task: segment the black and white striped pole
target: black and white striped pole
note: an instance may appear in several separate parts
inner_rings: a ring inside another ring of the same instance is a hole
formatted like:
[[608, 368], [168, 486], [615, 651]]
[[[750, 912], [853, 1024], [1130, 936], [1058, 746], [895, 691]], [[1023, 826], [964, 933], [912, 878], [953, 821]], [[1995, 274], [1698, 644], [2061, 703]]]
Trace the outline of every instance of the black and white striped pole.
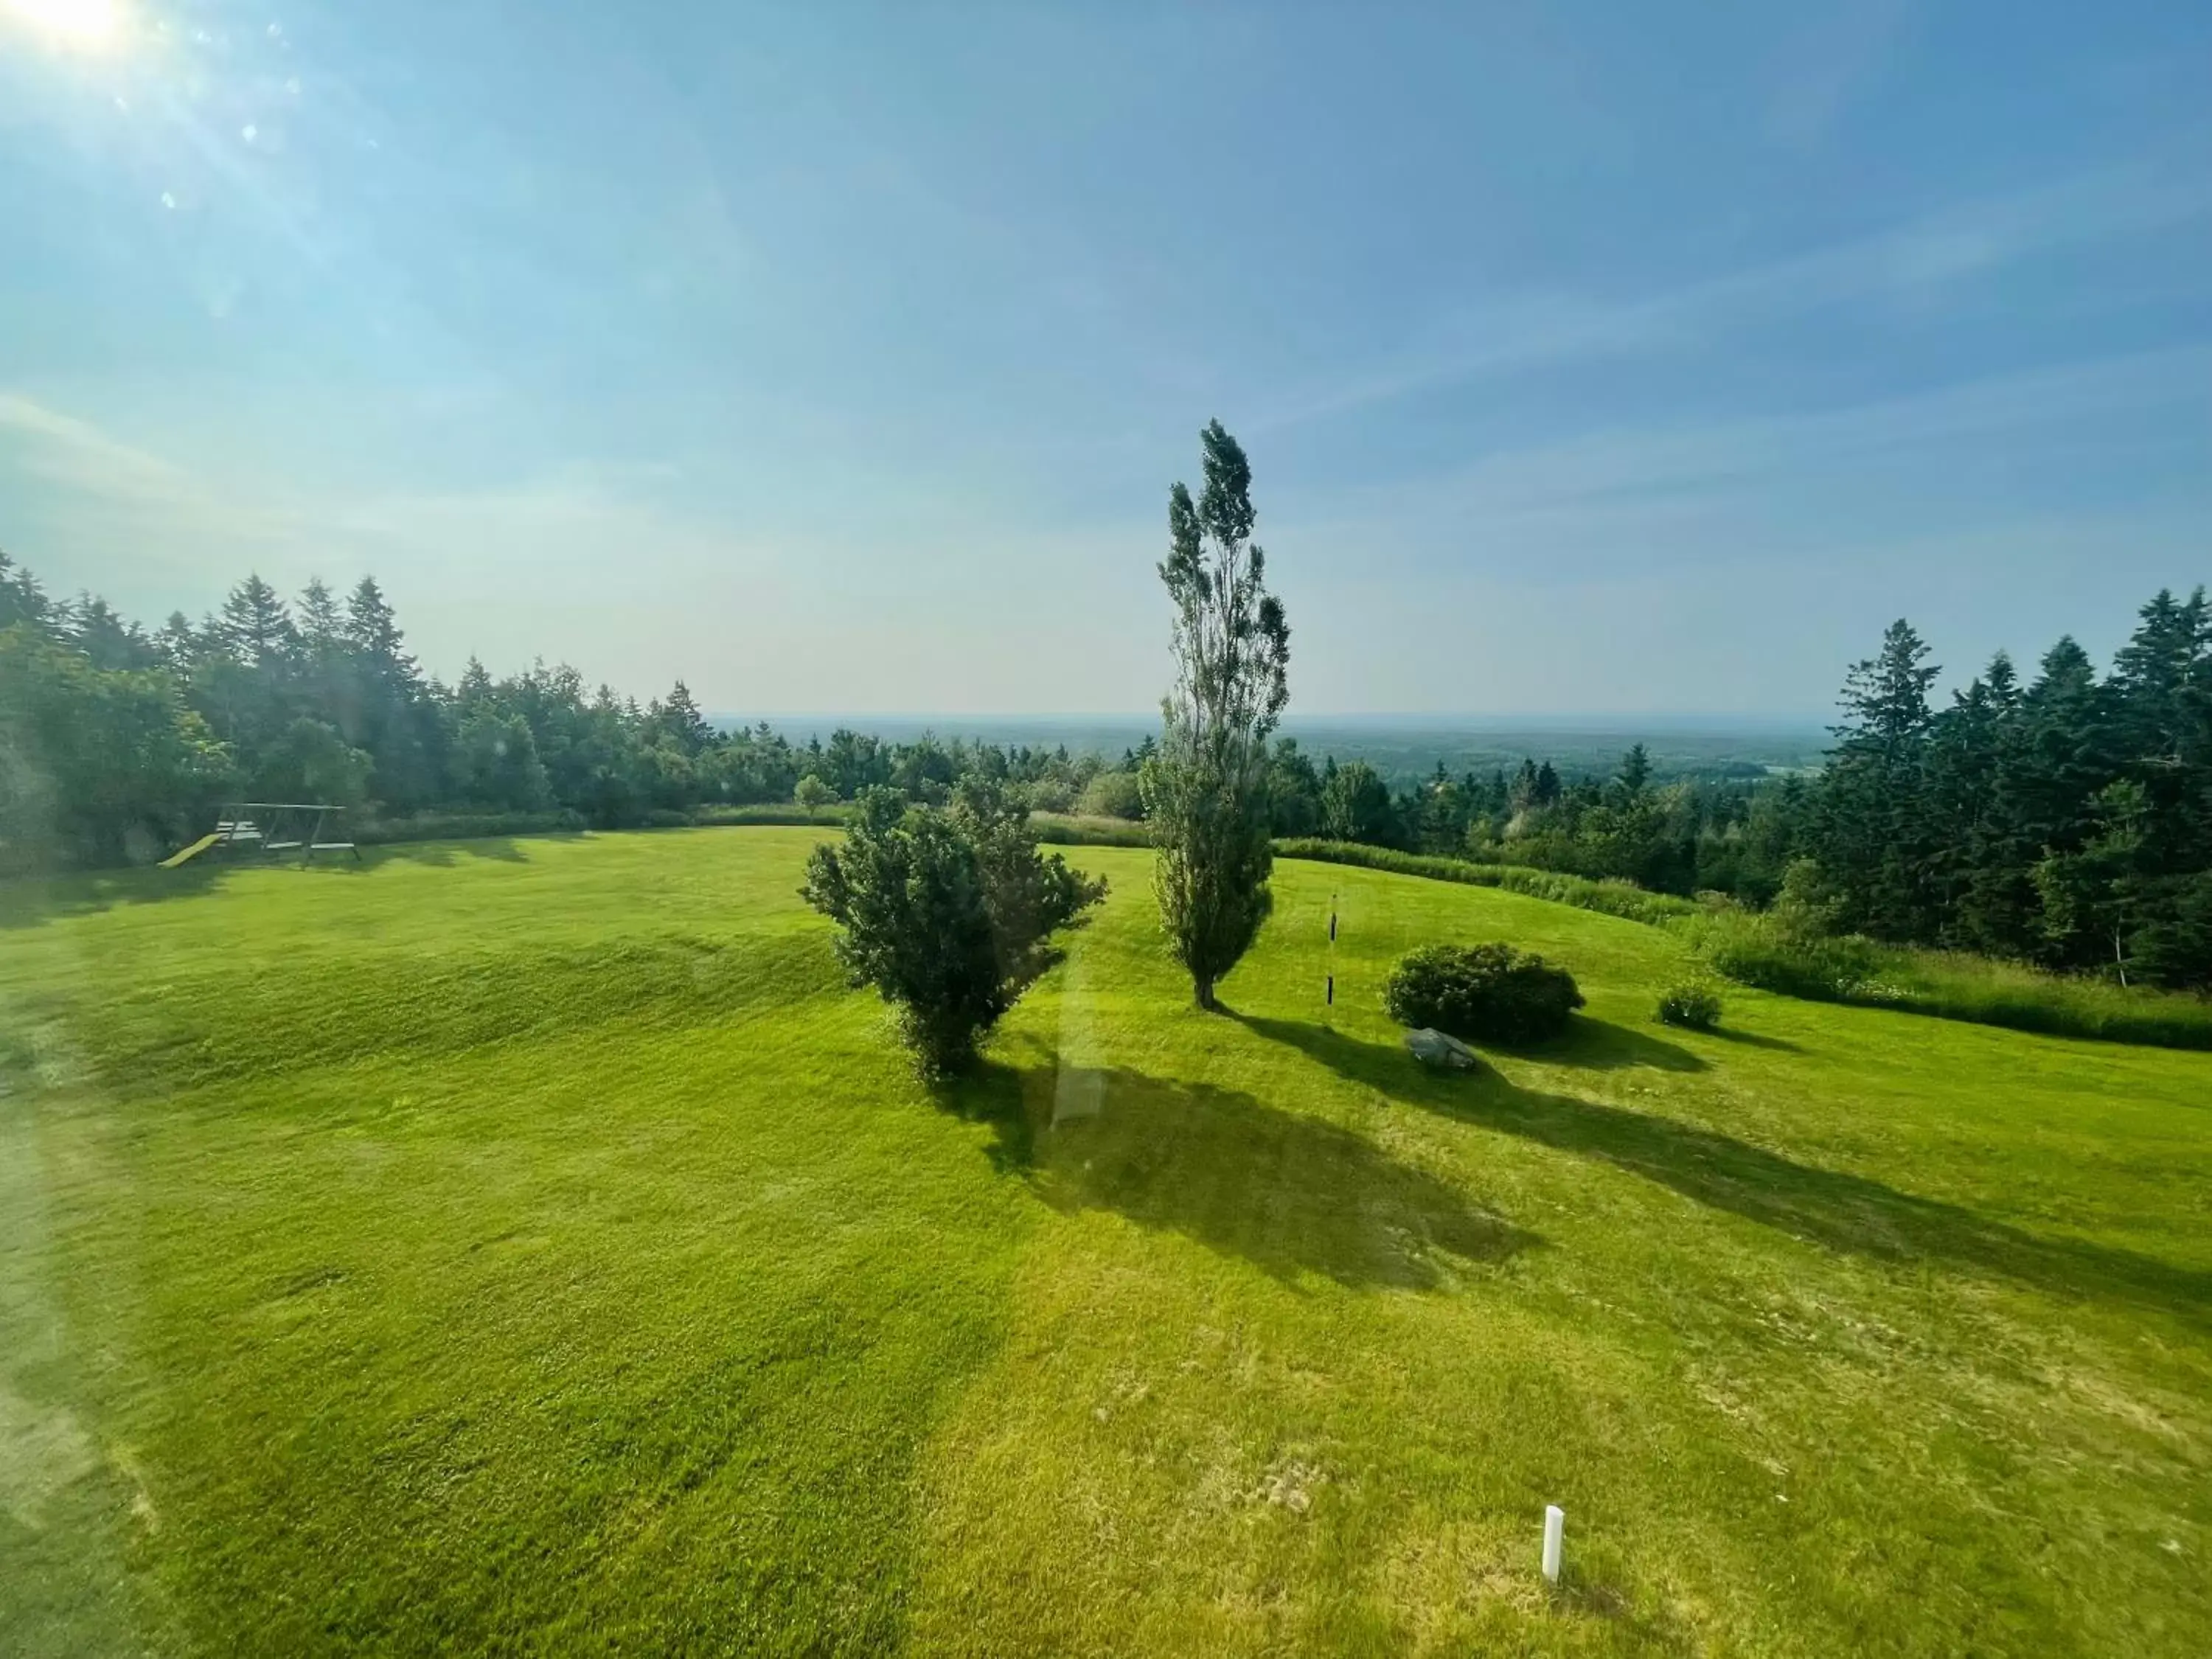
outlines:
[[1331, 911], [1328, 926], [1328, 968], [1325, 982], [1325, 1007], [1334, 1009], [1334, 956], [1338, 928], [1337, 895], [1333, 891], [1331, 901]]

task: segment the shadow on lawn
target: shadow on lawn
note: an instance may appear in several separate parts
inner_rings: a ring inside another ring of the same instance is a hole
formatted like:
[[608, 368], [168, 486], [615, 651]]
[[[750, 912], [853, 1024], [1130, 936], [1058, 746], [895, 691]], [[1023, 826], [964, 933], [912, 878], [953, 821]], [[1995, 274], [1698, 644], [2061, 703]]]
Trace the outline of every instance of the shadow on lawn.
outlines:
[[[330, 868], [366, 871], [386, 862], [404, 862], [435, 868], [453, 868], [465, 860], [526, 863], [528, 856], [514, 836], [494, 836], [439, 842], [380, 843], [362, 847], [362, 863], [332, 859]], [[560, 831], [530, 836], [532, 841], [573, 841], [586, 838], [581, 831]]]
[[1521, 1090], [1490, 1067], [1455, 1076], [1427, 1072], [1399, 1048], [1362, 1041], [1314, 1024], [1239, 1016], [1254, 1032], [1297, 1048], [1346, 1078], [1397, 1100], [1630, 1170], [1692, 1199], [1832, 1249], [1886, 1261], [1928, 1261], [2002, 1276], [2041, 1291], [2091, 1300], [2119, 1300], [2156, 1308], [2202, 1324], [2212, 1319], [2212, 1274], [2185, 1269], [2133, 1252], [2080, 1241], [2042, 1237], [1960, 1206], [1904, 1193], [1866, 1177], [1806, 1165], [1727, 1135], [1652, 1114], [1571, 1097]]
[[1677, 1044], [1642, 1031], [1578, 1014], [1572, 1017], [1567, 1032], [1557, 1039], [1515, 1052], [1523, 1057], [1549, 1064], [1607, 1070], [1641, 1066], [1676, 1072], [1699, 1072], [1708, 1068], [1705, 1060]]
[[1109, 1209], [1146, 1228], [1182, 1234], [1218, 1251], [1240, 1255], [1284, 1282], [1313, 1272], [1346, 1285], [1431, 1290], [1448, 1279], [1447, 1256], [1474, 1263], [1500, 1261], [1541, 1239], [1474, 1206], [1449, 1182], [1389, 1158], [1368, 1139], [1328, 1121], [1278, 1109], [1243, 1092], [1159, 1079], [1128, 1070], [1062, 1068], [1048, 1060], [1024, 1069], [994, 1062], [944, 1089], [939, 1099], [951, 1110], [992, 1123], [1000, 1138], [994, 1156], [1058, 1210]]
[[173, 871], [147, 868], [0, 879], [0, 929], [32, 927], [64, 918], [204, 893], [221, 884], [228, 869], [196, 862]]
[[[295, 856], [210, 852], [173, 871], [153, 866], [0, 879], [0, 929], [28, 927], [72, 916], [200, 895], [222, 886], [231, 875], [247, 871], [276, 871], [313, 875], [362, 875], [387, 862], [404, 862], [445, 869], [471, 860], [523, 863], [528, 857], [515, 838], [501, 836], [437, 842], [371, 844], [362, 847], [359, 861], [343, 853], [325, 854], [305, 866]], [[530, 837], [533, 840], [580, 839], [583, 832], [558, 832]]]
[[1705, 1030], [1699, 1035], [1745, 1047], [1794, 1054], [1808, 1052], [1801, 1044], [1787, 1040], [1723, 1025]]

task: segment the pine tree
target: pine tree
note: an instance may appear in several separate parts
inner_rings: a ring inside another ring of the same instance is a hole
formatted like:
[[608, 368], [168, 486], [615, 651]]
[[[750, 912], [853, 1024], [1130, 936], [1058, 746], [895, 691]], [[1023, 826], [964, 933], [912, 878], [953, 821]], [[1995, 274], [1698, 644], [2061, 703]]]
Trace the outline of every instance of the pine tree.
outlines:
[[215, 623], [216, 637], [231, 659], [270, 675], [282, 675], [296, 664], [300, 638], [288, 608], [272, 586], [256, 574], [251, 574], [227, 596]]
[[1887, 629], [1878, 653], [1851, 666], [1840, 701], [1844, 718], [1832, 729], [1838, 740], [1823, 781], [1814, 839], [1823, 872], [1843, 895], [1847, 924], [1889, 939], [1929, 937], [1942, 912], [1942, 896], [1925, 798], [1927, 750], [1933, 721], [1928, 694], [1941, 669], [1926, 662], [1930, 650], [1907, 621], [1900, 619]]
[[363, 575], [349, 597], [343, 629], [345, 639], [369, 673], [388, 687], [413, 689], [420, 684], [419, 665], [404, 650], [404, 638], [397, 624], [395, 613], [373, 576]]
[[131, 670], [154, 666], [161, 660], [159, 650], [137, 623], [125, 620], [101, 599], [82, 593], [76, 602], [61, 612], [65, 636], [99, 668], [105, 670]]
[[1647, 787], [1651, 774], [1651, 767], [1646, 747], [1642, 742], [1637, 742], [1623, 757], [1619, 780], [1626, 794], [1632, 799], [1640, 798]]
[[684, 679], [678, 678], [667, 698], [655, 707], [655, 724], [687, 757], [697, 757], [713, 744], [716, 733], [696, 704]]
[[52, 605], [32, 573], [14, 562], [4, 550], [0, 550], [0, 629], [22, 623], [44, 630], [51, 626]]
[[319, 578], [311, 578], [302, 591], [299, 604], [299, 633], [309, 656], [325, 659], [342, 647], [344, 637], [344, 623], [335, 598]]

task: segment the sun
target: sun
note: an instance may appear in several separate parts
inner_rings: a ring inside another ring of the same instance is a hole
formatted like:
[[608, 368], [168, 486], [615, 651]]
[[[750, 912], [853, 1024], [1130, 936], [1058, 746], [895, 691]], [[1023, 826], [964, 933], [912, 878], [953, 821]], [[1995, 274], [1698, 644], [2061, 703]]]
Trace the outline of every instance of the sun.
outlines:
[[122, 39], [126, 14], [124, 0], [0, 0], [0, 12], [16, 19], [58, 45], [82, 51], [103, 51], [117, 46]]

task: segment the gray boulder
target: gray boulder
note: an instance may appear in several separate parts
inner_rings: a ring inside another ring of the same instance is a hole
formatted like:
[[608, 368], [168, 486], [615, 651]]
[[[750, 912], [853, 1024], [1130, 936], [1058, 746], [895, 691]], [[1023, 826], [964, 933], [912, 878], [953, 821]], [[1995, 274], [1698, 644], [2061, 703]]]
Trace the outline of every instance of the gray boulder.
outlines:
[[1404, 1039], [1407, 1048], [1424, 1064], [1443, 1069], [1459, 1071], [1473, 1069], [1478, 1064], [1477, 1056], [1465, 1043], [1431, 1027], [1408, 1030]]

